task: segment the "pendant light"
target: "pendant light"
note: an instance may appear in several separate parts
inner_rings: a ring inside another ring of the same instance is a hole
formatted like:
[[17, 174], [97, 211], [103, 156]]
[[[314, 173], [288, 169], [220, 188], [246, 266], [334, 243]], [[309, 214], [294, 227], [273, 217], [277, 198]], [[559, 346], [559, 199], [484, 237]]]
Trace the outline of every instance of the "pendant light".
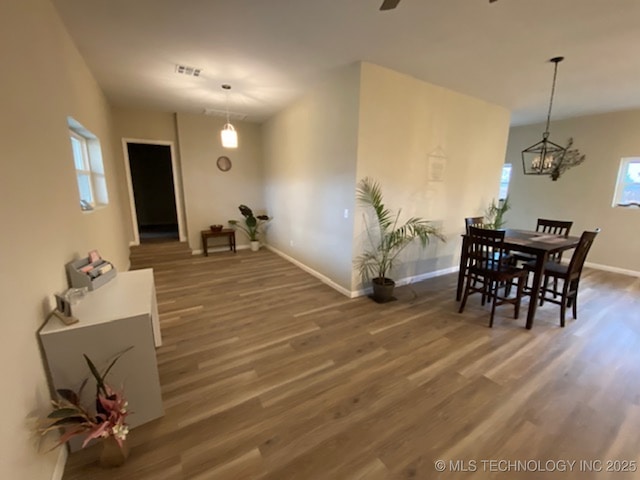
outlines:
[[554, 63], [554, 73], [546, 125], [541, 141], [529, 147], [522, 151], [522, 157], [524, 174], [529, 175], [549, 175], [554, 181], [558, 178], [565, 156], [567, 149], [549, 140], [549, 127], [557, 74], [558, 63], [564, 60], [564, 57], [555, 57], [550, 59], [550, 62]]
[[222, 87], [226, 92], [226, 123], [223, 128], [221, 132], [221, 136], [222, 146], [225, 148], [238, 148], [238, 140], [237, 133], [235, 129], [229, 120], [229, 110], [228, 106], [229, 102], [229, 91], [231, 88], [231, 86], [227, 84], [223, 84]]

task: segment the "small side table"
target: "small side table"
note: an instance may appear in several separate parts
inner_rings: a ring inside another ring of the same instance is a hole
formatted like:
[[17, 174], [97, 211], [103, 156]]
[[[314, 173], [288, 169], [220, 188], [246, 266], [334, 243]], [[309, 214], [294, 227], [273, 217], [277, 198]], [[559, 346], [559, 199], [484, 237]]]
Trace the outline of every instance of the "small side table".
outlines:
[[219, 231], [205, 230], [201, 230], [202, 246], [204, 256], [208, 256], [208, 238], [224, 237], [228, 237], [229, 250], [236, 253], [235, 229], [225, 228]]

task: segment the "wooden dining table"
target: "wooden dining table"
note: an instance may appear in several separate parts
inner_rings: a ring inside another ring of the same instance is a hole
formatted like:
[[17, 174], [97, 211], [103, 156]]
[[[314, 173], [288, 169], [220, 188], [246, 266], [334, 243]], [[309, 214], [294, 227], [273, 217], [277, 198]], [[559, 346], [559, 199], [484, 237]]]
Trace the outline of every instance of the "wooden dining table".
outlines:
[[[525, 230], [511, 229], [505, 229], [504, 247], [508, 250], [530, 254], [535, 257], [535, 265], [530, 294], [530, 299], [526, 324], [527, 330], [532, 328], [539, 298], [540, 290], [543, 278], [544, 267], [550, 256], [556, 253], [576, 248], [580, 241], [579, 237], [557, 235]], [[466, 268], [468, 261], [467, 254], [467, 243], [469, 238], [466, 234], [462, 236], [463, 240], [456, 296], [457, 302], [461, 299]]]

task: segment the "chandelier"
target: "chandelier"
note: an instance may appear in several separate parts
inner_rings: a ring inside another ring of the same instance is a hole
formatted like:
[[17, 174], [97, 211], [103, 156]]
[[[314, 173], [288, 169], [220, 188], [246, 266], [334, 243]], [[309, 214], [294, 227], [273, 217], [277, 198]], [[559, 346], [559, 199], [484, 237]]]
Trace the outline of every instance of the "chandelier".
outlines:
[[571, 138], [567, 147], [563, 147], [549, 140], [549, 128], [554, 95], [557, 75], [558, 63], [564, 60], [564, 57], [555, 57], [550, 59], [550, 62], [554, 63], [554, 73], [545, 130], [542, 136], [542, 140], [522, 151], [523, 170], [525, 175], [549, 175], [553, 181], [557, 180], [562, 173], [568, 169], [583, 162], [586, 156], [580, 154], [576, 149], [571, 149], [573, 141]]

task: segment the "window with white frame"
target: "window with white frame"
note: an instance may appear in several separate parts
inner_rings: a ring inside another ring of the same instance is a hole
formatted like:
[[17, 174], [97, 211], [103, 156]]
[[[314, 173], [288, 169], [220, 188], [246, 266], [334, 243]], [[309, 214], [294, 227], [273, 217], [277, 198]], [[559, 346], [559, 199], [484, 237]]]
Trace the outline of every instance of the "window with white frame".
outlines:
[[507, 197], [512, 168], [512, 164], [504, 164], [502, 170], [500, 185], [500, 189], [498, 199], [504, 199]]
[[81, 210], [90, 211], [97, 207], [108, 205], [108, 195], [105, 175], [99, 139], [76, 121], [69, 116], [68, 120], [69, 132], [79, 192]]
[[617, 207], [640, 207], [640, 157], [629, 157], [621, 159], [617, 182], [612, 206]]

